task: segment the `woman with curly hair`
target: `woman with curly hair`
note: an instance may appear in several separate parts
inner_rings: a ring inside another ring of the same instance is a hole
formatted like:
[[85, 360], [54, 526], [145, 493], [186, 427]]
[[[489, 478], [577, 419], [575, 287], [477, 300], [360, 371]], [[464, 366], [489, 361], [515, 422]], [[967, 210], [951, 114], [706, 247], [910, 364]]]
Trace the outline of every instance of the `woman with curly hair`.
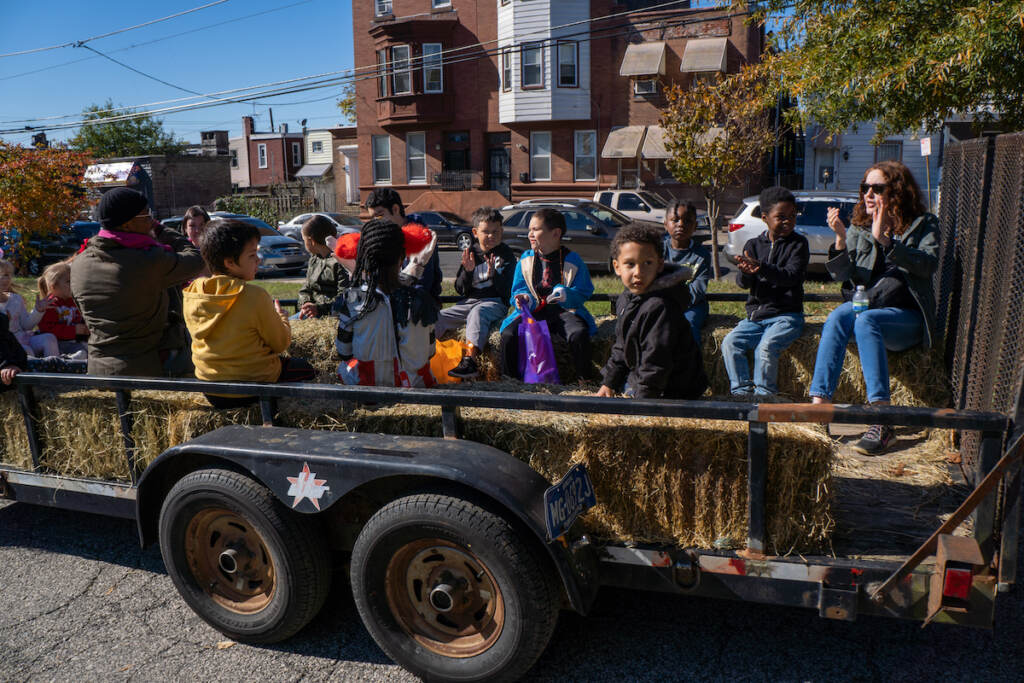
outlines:
[[[858, 348], [869, 404], [889, 404], [890, 396], [887, 351], [902, 351], [921, 344], [928, 349], [937, 339], [932, 278], [938, 264], [939, 230], [937, 218], [924, 210], [919, 187], [906, 165], [896, 161], [882, 161], [866, 170], [860, 189], [860, 200], [854, 209], [849, 228], [843, 224], [837, 207], [828, 210], [828, 224], [835, 234], [835, 243], [830, 247], [827, 268], [833, 279], [843, 282], [842, 290], [846, 301], [829, 314], [823, 330], [809, 393], [814, 403], [829, 403], [839, 381], [848, 342], [853, 336]], [[882, 454], [894, 438], [892, 427], [885, 425], [872, 425], [852, 448], [868, 455]], [[870, 298], [867, 310], [856, 312], [851, 298], [858, 285], [862, 285]]]

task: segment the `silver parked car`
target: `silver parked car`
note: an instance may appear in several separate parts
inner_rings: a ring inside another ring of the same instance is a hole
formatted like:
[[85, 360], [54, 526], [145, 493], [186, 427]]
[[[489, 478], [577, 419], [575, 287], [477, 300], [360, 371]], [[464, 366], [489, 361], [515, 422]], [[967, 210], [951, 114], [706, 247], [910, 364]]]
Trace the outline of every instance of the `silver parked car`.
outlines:
[[222, 212], [214, 212], [210, 218], [219, 218], [239, 220], [250, 224], [256, 227], [260, 232], [258, 275], [266, 275], [286, 273], [293, 275], [299, 274], [306, 268], [308, 256], [303, 247], [301, 242], [282, 234], [265, 222], [252, 216]]
[[332, 212], [317, 212], [315, 213], [304, 213], [296, 216], [287, 222], [278, 222], [278, 229], [280, 233], [302, 243], [301, 230], [302, 225], [314, 215], [321, 215], [334, 223], [337, 237], [347, 233], [360, 231], [363, 224], [356, 216]]
[[[852, 192], [794, 191], [798, 212], [795, 231], [807, 237], [810, 249], [809, 271], [823, 273], [828, 259], [829, 246], [835, 243], [835, 233], [827, 226], [827, 209], [834, 206], [840, 208], [840, 214], [845, 224], [849, 225], [850, 215], [859, 198], [858, 193]], [[727, 258], [734, 264], [748, 241], [764, 232], [768, 228], [762, 219], [757, 196], [744, 198], [742, 208], [728, 223], [729, 239], [724, 249]]]

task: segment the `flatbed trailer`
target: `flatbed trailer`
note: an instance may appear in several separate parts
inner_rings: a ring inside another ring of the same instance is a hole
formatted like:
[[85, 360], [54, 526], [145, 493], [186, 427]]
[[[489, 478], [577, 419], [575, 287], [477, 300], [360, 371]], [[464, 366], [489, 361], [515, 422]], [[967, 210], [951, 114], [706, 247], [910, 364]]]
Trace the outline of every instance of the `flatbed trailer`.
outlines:
[[[159, 543], [167, 571], [187, 604], [215, 629], [240, 642], [270, 643], [294, 636], [322, 607], [336, 565], [348, 565], [355, 602], [368, 631], [389, 657], [415, 674], [438, 680], [516, 679], [525, 673], [547, 645], [561, 608], [587, 614], [599, 587], [607, 586], [810, 608], [825, 618], [845, 620], [868, 614], [991, 628], [997, 594], [1015, 583], [1020, 515], [1021, 430], [1003, 414], [899, 407], [613, 399], [504, 392], [148, 379], [28, 373], [14, 378], [34, 467], [30, 470], [0, 464], [0, 498], [136, 520], [142, 546]], [[460, 408], [534, 411], [746, 421], [748, 533], [745, 548], [735, 551], [595, 541], [573, 520], [594, 501], [586, 474], [574, 471], [555, 487], [520, 460], [500, 450], [460, 438]], [[883, 424], [979, 431], [981, 446], [969, 496], [914, 553], [882, 560], [815, 555], [767, 556], [765, 497], [770, 422]], [[63, 477], [43, 469], [37, 404], [72, 389], [114, 392], [130, 481]], [[140, 466], [132, 436], [131, 392], [147, 390], [257, 395], [264, 426], [226, 426], [170, 448], [145, 467]], [[274, 427], [279, 398], [315, 401], [440, 406], [443, 439]], [[970, 515], [971, 536], [951, 534]]]

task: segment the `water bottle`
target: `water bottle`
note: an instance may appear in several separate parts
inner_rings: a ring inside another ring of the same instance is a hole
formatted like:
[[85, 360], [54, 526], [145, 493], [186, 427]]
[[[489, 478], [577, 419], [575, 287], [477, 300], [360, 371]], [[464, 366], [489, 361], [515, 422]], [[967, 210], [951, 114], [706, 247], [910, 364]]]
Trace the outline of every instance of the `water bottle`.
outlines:
[[864, 285], [858, 285], [852, 299], [853, 310], [855, 315], [855, 317], [869, 308], [869, 297], [865, 289]]

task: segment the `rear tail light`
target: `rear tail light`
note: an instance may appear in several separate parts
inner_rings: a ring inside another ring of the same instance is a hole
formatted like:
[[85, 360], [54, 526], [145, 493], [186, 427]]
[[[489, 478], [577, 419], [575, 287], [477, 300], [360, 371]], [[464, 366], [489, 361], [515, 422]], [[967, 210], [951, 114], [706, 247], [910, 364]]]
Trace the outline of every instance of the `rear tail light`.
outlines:
[[972, 573], [970, 569], [966, 569], [947, 567], [946, 570], [943, 585], [943, 596], [963, 600], [968, 599], [972, 583]]
[[745, 224], [739, 223], [730, 223], [728, 227], [729, 232], [734, 232], [743, 228]]

